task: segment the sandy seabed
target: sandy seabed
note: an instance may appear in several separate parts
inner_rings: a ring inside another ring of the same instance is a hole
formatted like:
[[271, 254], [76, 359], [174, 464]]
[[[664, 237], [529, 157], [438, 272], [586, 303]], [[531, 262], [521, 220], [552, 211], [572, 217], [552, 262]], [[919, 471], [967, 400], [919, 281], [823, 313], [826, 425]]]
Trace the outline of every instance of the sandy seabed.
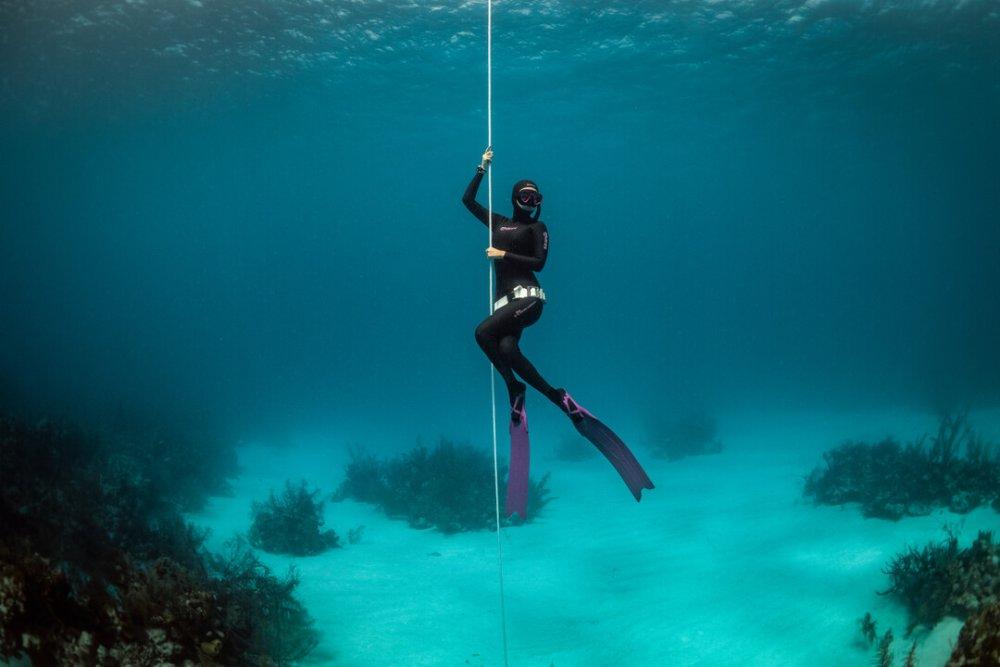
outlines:
[[[892, 434], [905, 440], [935, 429], [934, 415], [884, 412], [859, 414], [739, 415], [719, 421], [723, 453], [671, 462], [649, 458], [639, 445], [635, 448], [657, 487], [636, 504], [610, 465], [600, 458], [572, 464], [552, 460], [545, 434], [533, 432], [533, 476], [550, 471], [553, 500], [535, 522], [502, 532], [509, 664], [513, 666], [808, 665], [812, 667], [872, 664], [874, 651], [861, 642], [857, 619], [871, 611], [881, 631], [892, 627], [898, 664], [915, 638], [919, 666], [944, 665], [962, 623], [952, 618], [905, 638], [906, 611], [892, 599], [876, 594], [889, 583], [881, 568], [902, 548], [944, 538], [943, 525], [957, 527], [965, 547], [981, 529], [1000, 529], [1000, 515], [986, 507], [962, 517], [941, 509], [928, 516], [893, 522], [862, 517], [857, 507], [815, 506], [801, 496], [804, 478], [821, 460], [822, 452], [849, 438], [876, 439]], [[326, 504], [326, 525], [337, 530], [346, 546], [314, 557], [292, 558], [263, 554], [264, 561], [282, 575], [293, 562], [302, 581], [297, 592], [323, 634], [311, 663], [350, 666], [503, 665], [495, 532], [444, 535], [434, 530], [414, 530], [364, 504], [347, 501]], [[255, 444], [241, 449], [242, 476], [236, 481], [234, 497], [214, 498], [192, 521], [213, 529], [207, 545], [214, 550], [250, 525], [250, 504], [290, 480], [305, 479], [327, 494], [339, 484], [348, 455], [337, 442], [314, 442], [283, 448]], [[972, 423], [995, 441], [1000, 428], [1000, 413], [972, 415]], [[347, 530], [364, 524], [362, 540], [346, 545]]]

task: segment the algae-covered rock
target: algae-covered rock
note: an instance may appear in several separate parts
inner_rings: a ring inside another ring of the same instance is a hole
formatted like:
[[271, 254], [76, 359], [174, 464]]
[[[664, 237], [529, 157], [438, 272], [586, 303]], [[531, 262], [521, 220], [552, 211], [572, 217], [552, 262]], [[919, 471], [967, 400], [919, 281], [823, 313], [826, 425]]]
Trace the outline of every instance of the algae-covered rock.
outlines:
[[296, 664], [317, 644], [317, 634], [306, 611], [293, 595], [298, 580], [276, 578], [248, 547], [237, 544], [223, 557], [203, 550], [203, 533], [185, 522], [174, 499], [163, 495], [155, 477], [145, 475], [143, 459], [119, 456], [113, 461], [104, 456], [108, 448], [76, 430], [44, 422], [36, 425], [0, 416], [0, 524], [0, 662], [29, 660], [33, 665], [242, 665], [268, 667]]
[[957, 643], [947, 664], [948, 667], [957, 667], [995, 665], [1000, 665], [1000, 603], [995, 602], [984, 607], [976, 614], [967, 619], [960, 632]]
[[891, 587], [882, 593], [894, 596], [907, 607], [909, 615], [908, 632], [918, 625], [933, 626], [946, 616], [963, 619], [995, 601], [1000, 593], [1000, 545], [994, 543], [990, 532], [982, 530], [967, 549], [959, 549], [957, 537], [951, 533], [943, 543], [932, 543], [921, 548], [911, 547], [895, 557], [885, 570], [891, 581]]

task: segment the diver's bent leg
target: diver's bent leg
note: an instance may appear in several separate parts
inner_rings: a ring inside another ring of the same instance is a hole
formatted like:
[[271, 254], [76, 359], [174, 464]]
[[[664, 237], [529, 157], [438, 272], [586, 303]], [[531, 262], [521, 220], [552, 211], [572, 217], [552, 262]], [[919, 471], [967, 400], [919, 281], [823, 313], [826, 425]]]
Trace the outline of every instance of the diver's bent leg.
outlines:
[[517, 380], [507, 359], [502, 353], [498, 341], [498, 335], [493, 330], [498, 326], [493, 316], [485, 320], [476, 328], [475, 335], [477, 342], [501, 376], [505, 383], [508, 391], [510, 404], [513, 407], [518, 396], [524, 396], [525, 385]]
[[557, 406], [561, 406], [561, 394], [544, 379], [533, 365], [522, 353], [516, 336], [510, 335], [501, 339], [499, 343], [499, 351], [516, 373], [530, 385], [545, 396]]
[[506, 492], [504, 504], [504, 516], [509, 517], [516, 513], [522, 521], [526, 519], [529, 490], [530, 447], [524, 401], [525, 385], [516, 380], [508, 360], [500, 351], [498, 339], [502, 339], [509, 325], [502, 313], [498, 316], [495, 312], [476, 328], [476, 340], [505, 380], [510, 397], [511, 411], [509, 428], [510, 438], [510, 452]]

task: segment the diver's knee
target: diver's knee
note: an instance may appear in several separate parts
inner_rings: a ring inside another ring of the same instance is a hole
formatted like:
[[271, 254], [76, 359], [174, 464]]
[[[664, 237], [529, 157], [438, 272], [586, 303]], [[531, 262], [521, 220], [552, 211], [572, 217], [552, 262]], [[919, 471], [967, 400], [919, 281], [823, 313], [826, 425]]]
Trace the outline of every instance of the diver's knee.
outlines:
[[490, 336], [488, 332], [488, 328], [483, 324], [479, 324], [476, 328], [474, 333], [477, 344], [485, 349], [490, 340]]
[[499, 344], [500, 351], [505, 357], [510, 358], [514, 356], [518, 353], [518, 344], [516, 339], [511, 336], [509, 336], [502, 339]]

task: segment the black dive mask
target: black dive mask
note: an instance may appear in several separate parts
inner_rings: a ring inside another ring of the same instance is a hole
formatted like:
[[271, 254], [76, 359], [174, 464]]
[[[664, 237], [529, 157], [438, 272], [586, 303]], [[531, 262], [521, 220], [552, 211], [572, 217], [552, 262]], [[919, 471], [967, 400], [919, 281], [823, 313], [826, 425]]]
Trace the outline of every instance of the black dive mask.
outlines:
[[533, 208], [539, 206], [542, 202], [542, 194], [535, 189], [530, 187], [525, 187], [518, 191], [516, 198], [519, 203]]

